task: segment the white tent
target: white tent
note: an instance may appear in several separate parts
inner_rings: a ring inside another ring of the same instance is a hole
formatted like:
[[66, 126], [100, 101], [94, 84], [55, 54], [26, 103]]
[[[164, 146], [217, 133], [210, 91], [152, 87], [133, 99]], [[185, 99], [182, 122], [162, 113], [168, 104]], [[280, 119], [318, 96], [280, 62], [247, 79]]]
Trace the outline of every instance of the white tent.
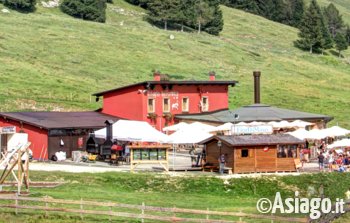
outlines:
[[189, 124], [184, 122], [180, 122], [180, 123], [170, 126], [165, 127], [164, 126], [163, 131], [177, 131], [188, 126]]
[[293, 136], [297, 138], [302, 140], [307, 139], [307, 138], [309, 135], [309, 131], [308, 131], [304, 129], [298, 129], [298, 130], [291, 132], [289, 132], [285, 133]]
[[[130, 141], [153, 142], [157, 142], [166, 143], [170, 140], [168, 136], [158, 131], [146, 122], [138, 121], [120, 120], [113, 124], [113, 139], [124, 141]], [[94, 132], [97, 138], [106, 138], [106, 128], [104, 128]]]
[[338, 126], [333, 126], [333, 127], [322, 130], [326, 136], [330, 137], [344, 136], [350, 134], [350, 130], [345, 129]]
[[308, 132], [307, 138], [310, 139], [314, 139], [318, 140], [323, 139], [327, 137], [328, 137], [325, 131], [324, 130], [314, 129], [309, 131]]
[[343, 140], [335, 141], [334, 143], [327, 146], [329, 148], [333, 148], [346, 147], [350, 147], [350, 139], [341, 139]]
[[215, 127], [214, 131], [212, 132], [225, 131], [231, 131], [233, 125], [234, 124], [229, 122], [227, 123], [226, 123], [222, 125]]
[[310, 126], [315, 124], [313, 123], [312, 123], [300, 120], [296, 120], [292, 122], [291, 121], [290, 126], [300, 128], [305, 128], [306, 126]]
[[199, 131], [210, 132], [215, 131], [215, 128], [217, 127], [210, 125], [199, 122], [195, 122], [190, 124], [189, 125], [189, 126], [183, 129], [186, 129], [184, 130], [190, 129], [194, 131], [198, 131], [199, 129]]
[[200, 130], [196, 130], [194, 131], [190, 128], [186, 128], [188, 129], [183, 129], [178, 131], [174, 133], [169, 136], [170, 143], [177, 144], [193, 144], [198, 143], [202, 141], [211, 137], [212, 137], [212, 134], [210, 134], [207, 132]]

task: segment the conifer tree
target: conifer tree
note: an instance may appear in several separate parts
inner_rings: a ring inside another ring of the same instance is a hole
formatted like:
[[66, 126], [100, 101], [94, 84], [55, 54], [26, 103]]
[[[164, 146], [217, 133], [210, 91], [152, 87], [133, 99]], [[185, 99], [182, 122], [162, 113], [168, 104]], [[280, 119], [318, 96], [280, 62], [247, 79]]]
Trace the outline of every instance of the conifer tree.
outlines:
[[345, 36], [349, 45], [350, 45], [350, 26], [348, 25], [347, 24], [345, 32]]
[[339, 31], [336, 35], [334, 41], [335, 39], [336, 49], [337, 49], [339, 54], [338, 53], [339, 57], [341, 57], [341, 51], [345, 50], [347, 49], [349, 44], [348, 43], [345, 36], [341, 33]]
[[338, 10], [333, 3], [330, 3], [324, 10], [324, 14], [328, 27], [329, 32], [331, 33], [333, 38], [335, 38], [336, 34], [343, 28], [344, 24], [342, 17], [342, 16]]
[[211, 19], [213, 19], [214, 14], [214, 10], [213, 9], [206, 1], [202, 0], [196, 0], [195, 4], [194, 5], [194, 21], [196, 22], [196, 26], [198, 29], [198, 34], [200, 34], [202, 30], [202, 26], [206, 25]]
[[149, 11], [148, 14], [148, 19], [154, 22], [162, 22], [164, 25], [164, 29], [167, 30], [168, 26], [168, 22], [170, 22], [176, 20], [177, 10], [178, 12], [180, 2], [177, 0], [154, 0], [149, 2], [148, 1], [147, 7]]
[[292, 8], [292, 21], [291, 25], [295, 27], [298, 27], [300, 24], [302, 20], [305, 9], [304, 0], [290, 0]]
[[320, 8], [317, 3], [316, 0], [312, 0], [309, 6], [304, 14], [300, 27], [300, 30], [299, 35], [300, 39], [295, 42], [296, 46], [303, 49], [307, 49], [312, 53], [316, 50], [320, 50], [323, 44], [322, 45], [323, 37], [322, 18], [322, 14]]
[[217, 35], [222, 31], [224, 23], [223, 18], [222, 12], [220, 8], [220, 0], [208, 0], [208, 3], [211, 8], [212, 8], [213, 12], [213, 16], [211, 20], [205, 25], [204, 30], [210, 34]]

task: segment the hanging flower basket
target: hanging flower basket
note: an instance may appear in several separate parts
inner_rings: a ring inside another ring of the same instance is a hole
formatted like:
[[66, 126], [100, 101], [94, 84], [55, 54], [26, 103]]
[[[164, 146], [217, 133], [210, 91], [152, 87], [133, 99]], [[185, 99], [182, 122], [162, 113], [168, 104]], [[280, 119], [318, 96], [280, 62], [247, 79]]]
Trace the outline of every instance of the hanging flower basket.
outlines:
[[150, 113], [146, 116], [152, 120], [157, 120], [155, 119], [159, 116], [155, 113]]
[[163, 113], [163, 117], [168, 121], [171, 121], [174, 117], [174, 115], [170, 113]]

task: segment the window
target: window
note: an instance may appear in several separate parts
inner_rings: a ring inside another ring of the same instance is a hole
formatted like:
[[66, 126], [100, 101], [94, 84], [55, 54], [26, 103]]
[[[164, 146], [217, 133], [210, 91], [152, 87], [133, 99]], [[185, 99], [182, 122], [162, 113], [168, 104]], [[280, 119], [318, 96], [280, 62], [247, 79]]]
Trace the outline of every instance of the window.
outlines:
[[249, 157], [249, 150], [247, 149], [242, 149], [241, 152], [241, 157], [244, 158]]
[[189, 98], [183, 98], [182, 101], [182, 111], [184, 112], [188, 112], [189, 110]]
[[155, 99], [151, 98], [149, 98], [148, 101], [148, 113], [154, 113], [155, 111]]
[[202, 111], [208, 111], [209, 110], [209, 106], [208, 97], [202, 97], [201, 105], [202, 109]]
[[280, 158], [297, 158], [297, 146], [295, 145], [279, 145], [277, 148], [277, 157]]
[[168, 98], [164, 98], [163, 101], [163, 112], [170, 112], [170, 99]]

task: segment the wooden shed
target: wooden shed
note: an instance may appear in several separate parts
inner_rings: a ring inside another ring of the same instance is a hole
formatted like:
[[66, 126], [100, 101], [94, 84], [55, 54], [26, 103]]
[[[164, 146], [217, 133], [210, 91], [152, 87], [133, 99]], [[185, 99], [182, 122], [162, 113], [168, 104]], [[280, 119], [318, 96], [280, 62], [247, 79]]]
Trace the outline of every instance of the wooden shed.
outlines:
[[304, 142], [292, 136], [285, 134], [278, 134], [274, 135], [256, 135], [226, 136], [214, 136], [200, 143], [205, 145], [206, 151], [206, 165], [219, 166], [218, 159], [220, 153], [226, 155], [226, 167], [231, 167], [234, 174], [235, 173], [269, 172], [284, 171], [296, 171], [294, 159], [299, 159], [299, 145], [303, 144]]

